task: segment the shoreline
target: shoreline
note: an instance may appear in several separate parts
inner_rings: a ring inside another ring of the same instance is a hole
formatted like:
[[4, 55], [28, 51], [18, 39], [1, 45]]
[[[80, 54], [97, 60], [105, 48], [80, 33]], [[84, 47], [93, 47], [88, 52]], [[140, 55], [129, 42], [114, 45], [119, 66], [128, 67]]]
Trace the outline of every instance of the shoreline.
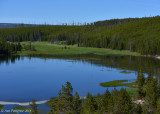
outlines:
[[160, 56], [155, 56], [155, 58], [160, 60]]
[[142, 56], [147, 57], [156, 58], [154, 59], [159, 59], [160, 61], [160, 55], [143, 55]]
[[[76, 45], [67, 45], [67, 46], [66, 50], [65, 48], [64, 50], [64, 46], [66, 46], [66, 45], [56, 44], [52, 44], [48, 42], [41, 42], [35, 41], [37, 42], [32, 42], [32, 46], [34, 46], [36, 50], [37, 51], [32, 51], [24, 50], [24, 49], [20, 52], [16, 53], [18, 54], [12, 54], [15, 55], [24, 56], [41, 55], [50, 56], [63, 55], [61, 56], [66, 55], [72, 55], [85, 54], [89, 54], [91, 53], [97, 55], [107, 55], [120, 56], [118, 55], [123, 56], [139, 56], [150, 57], [158, 59], [160, 59], [160, 55], [143, 55], [137, 52], [133, 52], [129, 50], [115, 50], [108, 48], [100, 48], [84, 47], [79, 47]], [[28, 42], [21, 42], [22, 45], [28, 45]]]
[[[16, 105], [27, 106], [31, 104], [33, 102], [12, 102], [4, 101], [0, 101], [0, 104], [3, 105]], [[48, 102], [50, 100], [45, 100], [41, 101], [36, 101], [36, 104], [44, 104]]]

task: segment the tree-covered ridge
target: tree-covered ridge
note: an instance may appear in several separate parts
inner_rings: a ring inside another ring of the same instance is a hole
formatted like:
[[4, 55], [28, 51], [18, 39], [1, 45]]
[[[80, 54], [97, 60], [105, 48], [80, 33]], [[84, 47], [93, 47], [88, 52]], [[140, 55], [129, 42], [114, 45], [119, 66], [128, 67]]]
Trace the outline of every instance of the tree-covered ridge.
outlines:
[[116, 25], [124, 24], [132, 21], [136, 21], [137, 19], [137, 21], [141, 18], [127, 18], [123, 19], [114, 19], [102, 21], [98, 21], [93, 24], [96, 26], [103, 26]]
[[83, 25], [77, 26], [79, 25], [67, 26], [68, 25], [62, 26], [50, 26], [28, 27], [24, 28], [4, 29], [0, 29], [0, 38], [5, 40], [14, 42], [17, 41], [19, 42], [24, 41], [47, 41], [54, 42], [65, 41], [64, 43], [68, 45], [71, 45], [76, 44], [79, 46], [89, 47], [108, 48], [122, 50], [132, 50], [130, 51], [138, 52], [145, 55], [159, 55], [160, 53], [160, 16], [155, 16], [157, 17], [140, 18], [130, 19], [110, 20], [110, 21], [99, 22], [88, 25]]

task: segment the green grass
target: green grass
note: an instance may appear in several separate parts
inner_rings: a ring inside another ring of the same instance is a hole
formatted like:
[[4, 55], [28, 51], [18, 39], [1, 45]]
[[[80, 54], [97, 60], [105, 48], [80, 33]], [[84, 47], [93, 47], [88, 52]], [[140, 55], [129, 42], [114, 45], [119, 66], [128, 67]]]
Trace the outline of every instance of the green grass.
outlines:
[[126, 71], [121, 71], [120, 73], [129, 74], [134, 72]]
[[[36, 51], [28, 51], [24, 50], [20, 52], [17, 53], [17, 54], [22, 56], [29, 55], [70, 55], [83, 54], [87, 54], [91, 53], [101, 55], [125, 55], [140, 56], [140, 54], [135, 52], [131, 52], [127, 50], [119, 51], [121, 50], [114, 50], [102, 48], [97, 48], [83, 47], [79, 47], [76, 45], [70, 45], [68, 46], [67, 44], [67, 49], [64, 49], [65, 45], [62, 45], [52, 44], [48, 42], [32, 42], [32, 46], [35, 46]], [[25, 45], [29, 44], [29, 42], [23, 42], [20, 44]]]
[[133, 82], [127, 82], [129, 81], [133, 81], [131, 80], [116, 80], [108, 82], [100, 83], [101, 86], [106, 87], [116, 87], [121, 86], [132, 87], [136, 87], [137, 86], [135, 81]]
[[132, 80], [116, 80], [114, 81], [107, 82], [103, 83], [100, 83], [101, 86], [106, 87], [115, 87], [122, 86], [131, 87], [129, 88], [125, 88], [128, 93], [131, 97], [136, 97], [137, 95], [137, 89], [139, 89], [135, 87], [137, 87], [135, 80], [134, 82], [127, 82], [130, 81], [134, 81]]

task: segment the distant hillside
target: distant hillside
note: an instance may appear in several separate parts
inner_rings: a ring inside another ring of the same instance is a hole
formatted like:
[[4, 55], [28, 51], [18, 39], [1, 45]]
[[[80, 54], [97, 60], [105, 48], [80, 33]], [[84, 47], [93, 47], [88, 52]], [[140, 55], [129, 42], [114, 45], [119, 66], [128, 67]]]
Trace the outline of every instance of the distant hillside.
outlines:
[[41, 26], [39, 25], [34, 24], [30, 24], [16, 23], [0, 23], [0, 29], [14, 28], [25, 27], [30, 27]]
[[[136, 21], [140, 19], [141, 18], [126, 18], [124, 19], [113, 19], [109, 20], [99, 21], [92, 23], [96, 26], [102, 26], [117, 25], [124, 24], [132, 21]], [[40, 24], [42, 25], [38, 24], [30, 24], [16, 23], [0, 23], [0, 29], [15, 28], [25, 27], [29, 27], [44, 26], [50, 26], [48, 25]], [[64, 26], [62, 25], [49, 25], [52, 26]]]
[[154, 17], [136, 18], [116, 19], [101, 21], [96, 22], [89, 25], [85, 25], [77, 26], [78, 25], [70, 26], [51, 26], [45, 25], [47, 26], [26, 27], [10, 29], [0, 29], [0, 39], [13, 42], [32, 41], [49, 41], [53, 43], [54, 42], [61, 42], [61, 41], [67, 45], [72, 45], [76, 44], [79, 46], [84, 47], [88, 47], [107, 48], [119, 50], [129, 50], [134, 52], [138, 52], [145, 55], [160, 55], [160, 16], [156, 16]]
[[96, 26], [103, 26], [116, 25], [124, 24], [132, 21], [137, 21], [141, 19], [142, 18], [126, 18], [124, 19], [115, 19], [100, 21], [98, 21], [93, 24]]
[[[99, 21], [92, 23], [96, 26], [102, 26], [117, 25], [124, 24], [132, 21], [136, 21], [140, 19], [141, 18], [126, 18], [124, 19], [113, 19], [109, 20]], [[25, 27], [29, 27], [44, 26], [50, 26], [48, 25], [40, 24], [42, 25], [38, 24], [30, 24], [16, 23], [0, 23], [0, 29], [15, 28]], [[64, 26], [62, 25], [49, 25], [52, 26]]]

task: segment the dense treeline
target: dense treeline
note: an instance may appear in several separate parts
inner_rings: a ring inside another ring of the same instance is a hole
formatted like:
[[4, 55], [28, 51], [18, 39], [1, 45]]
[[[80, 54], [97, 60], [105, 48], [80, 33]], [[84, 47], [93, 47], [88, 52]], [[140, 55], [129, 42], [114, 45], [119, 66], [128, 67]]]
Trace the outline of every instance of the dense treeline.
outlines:
[[94, 23], [95, 26], [103, 26], [114, 25], [118, 25], [127, 23], [133, 21], [139, 20], [141, 18], [127, 18], [125, 19], [114, 19], [103, 21], [99, 21]]
[[3, 41], [0, 40], [0, 55], [8, 55], [12, 53], [16, 53], [17, 51], [21, 51], [22, 47], [20, 43], [14, 43]]
[[138, 87], [137, 94], [138, 95], [133, 98], [131, 97], [126, 90], [126, 89], [121, 88], [120, 91], [113, 89], [110, 93], [107, 88], [106, 92], [102, 95], [98, 94], [94, 96], [89, 93], [87, 94], [86, 98], [80, 98], [80, 97], [76, 91], [74, 95], [73, 93], [73, 89], [70, 82], [66, 82], [66, 83], [58, 93], [58, 97], [54, 98], [51, 99], [48, 103], [49, 107], [51, 108], [49, 114], [61, 113], [80, 114], [92, 114], [96, 113], [101, 114], [106, 114], [110, 113], [119, 114], [143, 114], [141, 113], [148, 114], [159, 113], [160, 109], [160, 104], [159, 85], [157, 79], [152, 76], [153, 75], [148, 75], [147, 79], [144, 78], [144, 74], [140, 71], [139, 70], [136, 83]]
[[55, 42], [64, 41], [68, 45], [78, 44], [78, 46], [93, 47], [104, 48], [108, 48], [122, 50], [129, 50], [133, 51], [138, 52], [145, 55], [149, 54], [150, 55], [159, 55], [160, 53], [160, 45], [159, 47], [160, 41], [160, 15], [155, 17], [142, 18], [138, 18], [132, 19], [134, 18], [122, 19], [118, 19], [106, 21], [91, 23], [93, 24], [87, 25], [59, 26], [50, 26], [28, 27], [24, 28], [4, 29], [0, 29], [0, 38], [9, 41], [13, 42], [30, 41], [46, 41]]

